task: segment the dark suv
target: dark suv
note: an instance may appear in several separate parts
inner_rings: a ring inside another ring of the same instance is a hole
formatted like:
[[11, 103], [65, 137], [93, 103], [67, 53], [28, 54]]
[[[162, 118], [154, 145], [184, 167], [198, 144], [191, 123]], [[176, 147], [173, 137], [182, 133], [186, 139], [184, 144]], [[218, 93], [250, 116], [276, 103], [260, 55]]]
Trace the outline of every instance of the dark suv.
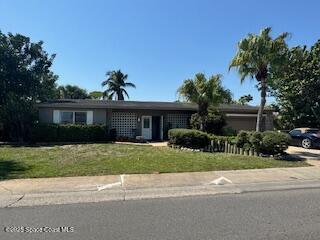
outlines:
[[290, 131], [289, 134], [291, 137], [291, 143], [292, 145], [301, 146], [304, 148], [308, 149], [312, 147], [320, 147], [320, 130], [315, 128], [297, 128]]

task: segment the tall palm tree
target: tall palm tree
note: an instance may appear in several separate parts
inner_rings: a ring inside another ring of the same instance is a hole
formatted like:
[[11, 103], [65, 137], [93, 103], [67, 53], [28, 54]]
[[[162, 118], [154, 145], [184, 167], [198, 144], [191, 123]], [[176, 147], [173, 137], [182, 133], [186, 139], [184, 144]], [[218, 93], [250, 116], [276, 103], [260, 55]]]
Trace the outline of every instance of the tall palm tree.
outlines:
[[102, 86], [107, 86], [107, 90], [105, 91], [104, 92], [104, 96], [108, 96], [108, 99], [123, 100], [124, 100], [124, 94], [128, 98], [130, 97], [125, 89], [127, 87], [131, 87], [136, 88], [135, 84], [131, 83], [132, 82], [127, 82], [128, 75], [121, 72], [121, 70], [116, 70], [118, 71], [110, 71], [106, 73], [106, 77], [107, 79], [102, 82]]
[[280, 66], [283, 62], [287, 47], [287, 45], [285, 41], [289, 34], [285, 32], [273, 39], [270, 35], [271, 31], [270, 27], [261, 30], [260, 35], [250, 34], [238, 43], [238, 49], [236, 54], [229, 65], [229, 70], [232, 68], [236, 68], [240, 76], [241, 82], [242, 84], [247, 77], [252, 79], [256, 79], [258, 83], [258, 89], [260, 90], [261, 100], [257, 118], [256, 131], [262, 131], [262, 120], [263, 112], [266, 102], [266, 96], [268, 89], [268, 81], [271, 70]]
[[207, 79], [203, 73], [199, 73], [195, 75], [194, 79], [188, 79], [184, 81], [181, 87], [177, 91], [179, 95], [189, 102], [198, 104], [198, 112], [201, 117], [207, 115], [209, 105], [217, 106], [221, 103], [227, 103], [231, 102], [232, 98], [232, 94], [231, 94], [230, 90], [226, 89], [222, 86], [221, 81], [222, 75], [217, 74], [212, 76]]

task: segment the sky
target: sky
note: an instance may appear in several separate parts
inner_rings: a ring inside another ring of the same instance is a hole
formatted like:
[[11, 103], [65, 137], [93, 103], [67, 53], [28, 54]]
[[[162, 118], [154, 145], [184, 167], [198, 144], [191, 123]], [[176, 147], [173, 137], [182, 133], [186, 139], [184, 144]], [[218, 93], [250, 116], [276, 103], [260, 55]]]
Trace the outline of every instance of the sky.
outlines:
[[[192, 78], [197, 72], [202, 72], [209, 76], [218, 73], [223, 75], [223, 85], [231, 90], [235, 99], [249, 93], [255, 98], [251, 104], [258, 105], [260, 100], [259, 93], [255, 87], [255, 82], [249, 79], [242, 84], [235, 70], [228, 71], [228, 66], [237, 49], [237, 43], [249, 33], [258, 33], [264, 27], [272, 27], [274, 37], [283, 32], [291, 32], [291, 37], [288, 41], [289, 46], [303, 45], [312, 46], [320, 37], [320, 0], [270, 0], [266, 1], [248, 0], [110, 0], [10, 0], [0, 0], [0, 30], [4, 33], [19, 33], [29, 37], [35, 42], [42, 40], [46, 51], [51, 54], [57, 54], [52, 69], [59, 76], [58, 85], [68, 84], [77, 85], [90, 91], [102, 89], [101, 84], [107, 71], [120, 69], [129, 76], [128, 80], [136, 84], [137, 89], [128, 89], [130, 100], [147, 101], [173, 101], [177, 99], [176, 91], [185, 79]], [[268, 98], [269, 103], [275, 100]]]

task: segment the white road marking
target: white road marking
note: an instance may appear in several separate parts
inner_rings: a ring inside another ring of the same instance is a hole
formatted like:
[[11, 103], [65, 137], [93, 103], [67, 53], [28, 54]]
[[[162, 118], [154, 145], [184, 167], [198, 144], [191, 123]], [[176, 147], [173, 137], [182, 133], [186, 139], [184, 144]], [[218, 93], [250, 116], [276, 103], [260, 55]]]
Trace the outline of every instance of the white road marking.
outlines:
[[99, 191], [112, 188], [118, 186], [123, 186], [125, 179], [125, 175], [120, 175], [120, 179], [119, 180], [121, 181], [113, 183], [104, 185], [97, 186], [97, 190]]
[[222, 185], [229, 183], [232, 183], [232, 181], [227, 178], [222, 176], [222, 177], [216, 179], [210, 182], [209, 184]]
[[121, 186], [121, 182], [117, 182], [109, 184], [98, 186], [97, 187], [98, 192], [99, 191], [111, 188], [117, 186]]
[[125, 175], [120, 175], [120, 178], [121, 186], [123, 186], [125, 177]]

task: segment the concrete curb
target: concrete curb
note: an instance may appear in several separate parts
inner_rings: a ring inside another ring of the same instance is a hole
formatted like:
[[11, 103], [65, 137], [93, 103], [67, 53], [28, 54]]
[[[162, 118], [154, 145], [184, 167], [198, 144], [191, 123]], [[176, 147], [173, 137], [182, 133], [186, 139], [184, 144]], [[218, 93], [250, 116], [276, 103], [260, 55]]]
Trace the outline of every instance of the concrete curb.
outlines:
[[12, 207], [33, 206], [50, 205], [84, 203], [89, 203], [112, 201], [123, 201], [149, 199], [195, 196], [208, 195], [231, 194], [238, 194], [252, 192], [275, 191], [320, 188], [320, 180], [291, 180], [293, 181], [256, 183], [244, 184], [210, 185], [192, 186], [155, 188], [135, 189], [110, 189], [103, 191], [87, 191], [67, 192], [45, 193], [33, 193], [22, 195], [11, 195], [1, 196], [0, 201], [0, 207]]

